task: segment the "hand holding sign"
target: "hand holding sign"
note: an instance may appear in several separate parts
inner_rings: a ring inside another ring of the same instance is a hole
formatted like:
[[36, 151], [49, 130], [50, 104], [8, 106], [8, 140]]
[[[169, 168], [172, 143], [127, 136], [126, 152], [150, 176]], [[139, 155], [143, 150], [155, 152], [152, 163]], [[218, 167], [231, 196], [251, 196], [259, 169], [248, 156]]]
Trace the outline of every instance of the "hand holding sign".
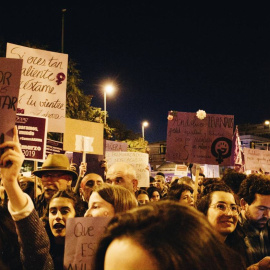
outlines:
[[5, 142], [0, 145], [0, 149], [6, 149], [0, 158], [0, 163], [2, 167], [1, 166], [1, 170], [2, 178], [6, 181], [14, 181], [15, 178], [17, 182], [17, 178], [20, 172], [21, 167], [24, 160], [24, 156], [22, 152], [20, 147], [17, 129], [15, 126], [14, 131], [14, 136], [13, 141], [7, 141]]

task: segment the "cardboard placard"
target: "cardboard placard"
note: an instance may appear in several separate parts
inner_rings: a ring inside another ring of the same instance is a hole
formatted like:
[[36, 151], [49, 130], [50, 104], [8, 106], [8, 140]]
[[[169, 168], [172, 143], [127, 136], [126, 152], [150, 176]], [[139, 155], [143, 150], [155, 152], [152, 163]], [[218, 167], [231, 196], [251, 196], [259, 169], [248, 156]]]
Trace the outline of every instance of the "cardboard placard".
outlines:
[[77, 217], [67, 219], [66, 230], [65, 242], [64, 265], [64, 269], [85, 269], [89, 270], [93, 269], [92, 264], [93, 264], [93, 260], [98, 243], [107, 225], [111, 218], [109, 217]]
[[234, 123], [234, 116], [230, 115], [207, 114], [206, 118], [202, 119], [203, 120], [197, 118], [196, 113], [178, 112], [174, 115], [172, 120], [168, 120], [167, 135], [167, 145], [166, 160], [178, 163], [188, 162], [192, 163], [230, 166], [230, 162], [232, 143], [232, 139]]
[[64, 150], [74, 152], [82, 152], [100, 155], [103, 155], [103, 124], [92, 122], [67, 118], [66, 119], [66, 123], [64, 137], [64, 145], [63, 143]]
[[22, 151], [25, 157], [25, 160], [29, 160], [44, 161], [45, 159], [45, 151], [46, 147], [45, 143], [47, 138], [47, 117], [37, 117], [26, 115], [17, 114], [16, 119], [16, 123], [18, 131], [19, 139], [21, 146]]
[[135, 152], [116, 152], [108, 151], [110, 152], [106, 152], [106, 157], [108, 168], [114, 163], [117, 162], [125, 162], [130, 164], [134, 167], [136, 171], [136, 175], [138, 182], [138, 187], [149, 187], [149, 171], [148, 167], [149, 161], [149, 155], [145, 153]]
[[22, 66], [22, 59], [16, 59], [0, 58], [0, 120], [0, 129], [1, 143], [5, 141], [13, 141], [13, 129], [15, 125], [16, 115], [18, 100], [20, 81]]
[[23, 66], [21, 72], [21, 78], [19, 100], [18, 108], [24, 111], [24, 113], [28, 115], [48, 117], [48, 132], [56, 132], [63, 133], [65, 126], [66, 98], [67, 73], [68, 59], [68, 55], [60, 53], [30, 48], [14, 44], [7, 43], [6, 57], [23, 59]]
[[270, 151], [262, 150], [257, 149], [243, 148], [244, 154], [245, 166], [245, 170], [258, 171], [258, 172], [262, 170], [262, 171], [270, 173]]
[[115, 141], [105, 140], [106, 145], [105, 147], [105, 151], [127, 151], [128, 145], [126, 142], [119, 142]]

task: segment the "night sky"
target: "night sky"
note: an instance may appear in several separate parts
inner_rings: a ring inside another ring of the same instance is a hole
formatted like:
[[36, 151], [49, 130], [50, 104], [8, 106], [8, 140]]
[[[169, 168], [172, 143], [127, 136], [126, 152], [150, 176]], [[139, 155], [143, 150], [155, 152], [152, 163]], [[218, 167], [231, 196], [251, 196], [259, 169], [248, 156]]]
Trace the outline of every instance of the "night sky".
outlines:
[[230, 3], [218, 1], [211, 5], [204, 2], [180, 3], [176, 1], [87, 1], [89, 6], [74, 4], [62, 5], [60, 1], [50, 1], [34, 6], [24, 3], [17, 6], [6, 3], [1, 6], [0, 25], [0, 46], [6, 46], [5, 42], [20, 44], [27, 40], [34, 44], [48, 44], [48, 50], [60, 52], [61, 48], [62, 9], [66, 8], [64, 20], [64, 53], [77, 62], [83, 81], [82, 88], [85, 94], [95, 95], [91, 105], [103, 108], [103, 94], [100, 86], [104, 80], [113, 80], [117, 86], [117, 92], [112, 96], [107, 96], [107, 109], [110, 117], [118, 119], [135, 132], [141, 133], [141, 125], [144, 120], [149, 121], [149, 127], [145, 128], [145, 138], [150, 142], [166, 140], [167, 120], [167, 113], [171, 110], [186, 112], [195, 112], [200, 109], [212, 114], [235, 115], [235, 125], [247, 123], [261, 123], [270, 118], [270, 56], [270, 21], [269, 10], [266, 4]]

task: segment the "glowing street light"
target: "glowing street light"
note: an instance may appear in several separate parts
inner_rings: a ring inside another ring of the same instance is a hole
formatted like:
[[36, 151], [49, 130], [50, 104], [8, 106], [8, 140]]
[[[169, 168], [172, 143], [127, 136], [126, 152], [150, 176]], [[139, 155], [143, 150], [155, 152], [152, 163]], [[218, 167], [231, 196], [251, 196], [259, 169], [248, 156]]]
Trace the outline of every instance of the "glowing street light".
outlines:
[[61, 43], [61, 52], [64, 53], [64, 14], [66, 11], [66, 9], [62, 9], [62, 28]]
[[104, 128], [106, 125], [106, 97], [107, 93], [110, 94], [114, 91], [114, 86], [110, 84], [109, 84], [105, 86], [104, 89], [104, 114], [105, 112], [104, 121]]
[[144, 127], [146, 127], [150, 124], [146, 121], [145, 120], [142, 124], [142, 135], [144, 141]]

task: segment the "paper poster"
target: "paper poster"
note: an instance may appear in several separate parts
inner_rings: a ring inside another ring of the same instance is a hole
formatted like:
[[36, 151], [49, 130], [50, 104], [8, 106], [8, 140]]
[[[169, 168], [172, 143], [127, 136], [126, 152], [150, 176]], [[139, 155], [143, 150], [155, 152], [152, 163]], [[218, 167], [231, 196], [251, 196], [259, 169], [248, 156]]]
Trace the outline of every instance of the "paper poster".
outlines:
[[9, 43], [7, 43], [6, 57], [23, 59], [23, 65], [21, 75], [20, 90], [18, 104], [18, 109], [24, 111], [24, 113], [28, 115], [48, 117], [48, 132], [54, 132], [63, 133], [65, 126], [66, 98], [67, 75], [68, 59], [68, 55], [49, 51], [31, 48]]
[[176, 112], [172, 119], [168, 120], [167, 135], [167, 145], [166, 160], [177, 163], [189, 162], [192, 163], [207, 164], [227, 166], [230, 166], [230, 160], [232, 145], [232, 141], [234, 122], [234, 116], [230, 115], [207, 114], [206, 118], [202, 119], [197, 118], [196, 113], [180, 112]]
[[83, 136], [79, 135], [76, 135], [75, 138], [75, 151], [80, 152], [84, 151], [85, 152], [94, 152], [93, 144], [94, 138], [92, 137]]
[[43, 161], [45, 160], [45, 156], [46, 144], [45, 144], [47, 137], [47, 117], [37, 117], [17, 114], [16, 119], [16, 123], [18, 131], [19, 139], [21, 146], [22, 151], [25, 157], [25, 160], [30, 160]]
[[66, 119], [66, 123], [64, 137], [64, 150], [74, 152], [83, 152], [100, 155], [103, 155], [103, 124], [92, 122], [67, 118]]
[[130, 164], [134, 167], [136, 171], [136, 175], [138, 182], [138, 186], [141, 187], [149, 187], [149, 171], [148, 167], [149, 161], [149, 155], [145, 153], [135, 152], [118, 152], [108, 151], [110, 152], [106, 152], [106, 157], [108, 168], [114, 163], [117, 162], [125, 162]]
[[245, 166], [245, 170], [257, 171], [258, 172], [262, 170], [264, 172], [270, 172], [270, 151], [262, 150], [257, 149], [243, 148], [244, 154]]
[[1, 143], [4, 141], [13, 141], [13, 129], [15, 125], [16, 115], [18, 100], [20, 81], [22, 66], [22, 59], [16, 59], [0, 58], [0, 137]]
[[175, 171], [174, 175], [184, 177], [182, 176], [187, 176], [188, 172], [188, 166], [184, 165], [182, 165], [176, 164], [175, 167]]
[[109, 217], [78, 217], [67, 219], [66, 230], [65, 244], [64, 263], [64, 269], [78, 269], [89, 270], [93, 269], [93, 260], [97, 247], [99, 241], [107, 225], [111, 218]]

